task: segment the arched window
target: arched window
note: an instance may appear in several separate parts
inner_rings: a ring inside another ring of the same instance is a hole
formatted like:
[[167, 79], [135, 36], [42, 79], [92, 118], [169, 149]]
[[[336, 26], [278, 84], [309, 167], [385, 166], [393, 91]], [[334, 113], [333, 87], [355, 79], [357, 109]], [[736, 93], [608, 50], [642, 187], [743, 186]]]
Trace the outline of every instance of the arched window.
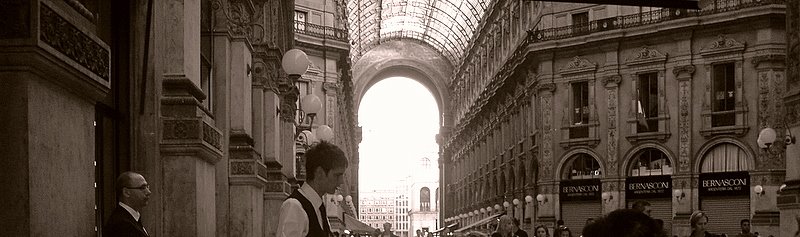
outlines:
[[601, 178], [600, 166], [596, 159], [594, 159], [591, 155], [584, 153], [580, 153], [572, 156], [570, 159], [569, 163], [564, 171], [563, 179], [588, 179]]
[[629, 175], [632, 176], [640, 176], [663, 175], [671, 175], [673, 172], [673, 167], [666, 154], [664, 154], [661, 150], [654, 148], [646, 148], [639, 151], [636, 155], [630, 166]]
[[430, 191], [428, 187], [422, 187], [420, 191], [420, 211], [430, 211]]
[[715, 146], [706, 153], [703, 158], [703, 162], [701, 168], [701, 173], [722, 172], [745, 171], [750, 170], [750, 166], [747, 160], [748, 156], [744, 150], [738, 146], [730, 143], [723, 143]]

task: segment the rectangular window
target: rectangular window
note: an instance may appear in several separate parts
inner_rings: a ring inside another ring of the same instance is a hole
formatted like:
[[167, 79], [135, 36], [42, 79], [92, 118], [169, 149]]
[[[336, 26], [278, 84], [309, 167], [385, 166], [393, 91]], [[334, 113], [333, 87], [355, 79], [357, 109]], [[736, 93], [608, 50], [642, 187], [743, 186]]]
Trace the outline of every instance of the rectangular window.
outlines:
[[200, 73], [200, 86], [206, 97], [206, 99], [202, 101], [202, 105], [207, 109], [209, 116], [213, 116], [214, 110], [213, 104], [214, 100], [213, 89], [214, 83], [213, 79], [214, 75], [213, 64], [213, 27], [214, 23], [213, 14], [213, 10], [210, 5], [210, 1], [204, 0], [201, 4], [202, 11], [201, 16], [201, 41], [200, 45], [201, 49], [200, 56], [201, 69]]
[[734, 63], [726, 63], [724, 64], [718, 64], [713, 66], [712, 77], [712, 127], [725, 126], [730, 126], [735, 125], [735, 86]]
[[589, 17], [588, 12], [581, 12], [583, 13], [578, 13], [572, 14], [572, 25], [574, 28], [576, 33], [580, 34], [581, 33], [585, 33], [589, 31]]
[[637, 95], [638, 99], [636, 105], [637, 133], [650, 132], [654, 132], [658, 131], [658, 110], [659, 106], [658, 87], [658, 73], [648, 73], [646, 74], [640, 74], [639, 77], [637, 87]]
[[307, 12], [301, 11], [295, 11], [294, 17], [295, 23], [295, 28], [296, 30], [305, 31], [305, 29], [307, 21]]
[[[580, 82], [572, 83], [572, 125], [587, 125], [589, 122], [589, 109], [588, 82]], [[580, 138], [584, 138], [588, 137], [588, 126], [570, 127], [570, 139]]]

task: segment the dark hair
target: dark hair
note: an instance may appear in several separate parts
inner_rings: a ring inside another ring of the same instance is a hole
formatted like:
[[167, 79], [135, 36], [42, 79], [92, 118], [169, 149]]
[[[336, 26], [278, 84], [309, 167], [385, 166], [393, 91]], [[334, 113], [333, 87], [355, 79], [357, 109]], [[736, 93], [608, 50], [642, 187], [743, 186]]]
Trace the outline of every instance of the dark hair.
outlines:
[[560, 237], [563, 232], [565, 231], [569, 233], [568, 237], [569, 236], [572, 237], [572, 232], [568, 227], [564, 226], [560, 227], [557, 227], [558, 232], [557, 230], [556, 233], [559, 235], [556, 237]]
[[317, 167], [321, 167], [325, 173], [326, 173], [335, 168], [347, 168], [348, 162], [343, 151], [335, 145], [323, 140], [316, 144], [306, 151], [305, 155], [305, 164], [307, 180], [314, 180], [315, 171]]
[[115, 184], [116, 194], [118, 201], [121, 201], [122, 197], [122, 192], [125, 187], [130, 187], [133, 179], [132, 177], [135, 175], [142, 175], [135, 172], [130, 171], [126, 171], [119, 175], [117, 179]]
[[520, 225], [520, 221], [516, 218], [512, 218], [512, 220], [515, 226], [519, 227]]
[[588, 225], [583, 230], [583, 237], [655, 237], [662, 236], [663, 230], [659, 228], [656, 221], [640, 211], [632, 209], [619, 209], [621, 210], [616, 210]]
[[740, 225], [746, 223], [744, 222], [750, 223], [750, 220], [748, 219], [743, 219], [740, 221]]
[[632, 205], [632, 209], [634, 209], [640, 211], [644, 211], [644, 210], [646, 206], [650, 206], [652, 205], [648, 202], [643, 200], [636, 200]]
[[562, 219], [558, 219], [560, 220], [557, 220], [557, 225], [564, 225], [564, 221]]
[[544, 229], [545, 232], [548, 236], [549, 234], [548, 228], [543, 225], [538, 225], [540, 226], [535, 227], [533, 235], [535, 237], [543, 237], [537, 235], [538, 229]]

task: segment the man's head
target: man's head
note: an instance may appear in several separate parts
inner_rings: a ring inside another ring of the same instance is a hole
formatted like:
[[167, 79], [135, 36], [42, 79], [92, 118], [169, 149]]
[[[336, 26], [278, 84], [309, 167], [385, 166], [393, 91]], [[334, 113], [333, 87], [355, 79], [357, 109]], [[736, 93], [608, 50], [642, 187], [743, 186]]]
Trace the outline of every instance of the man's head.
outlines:
[[391, 225], [392, 227], [391, 223], [387, 222], [383, 224], [384, 231], [387, 232], [391, 231]]
[[661, 236], [662, 232], [655, 220], [654, 220], [640, 211], [632, 209], [619, 209], [621, 210], [616, 210], [603, 217], [596, 220], [592, 223], [584, 227], [583, 232], [583, 237], [656, 237]]
[[327, 193], [334, 194], [337, 187], [344, 182], [344, 172], [348, 165], [348, 162], [343, 151], [335, 145], [325, 141], [321, 141], [310, 148], [305, 154], [306, 161], [305, 165], [307, 174], [308, 183], [321, 195]]
[[148, 183], [142, 175], [137, 173], [128, 171], [121, 174], [116, 181], [116, 191], [118, 200], [137, 211], [141, 211], [142, 208], [146, 206], [151, 194]]
[[499, 217], [498, 222], [497, 232], [501, 233], [502, 234], [506, 234], [511, 233], [514, 227], [514, 224], [511, 216], [505, 215], [503, 215]]
[[743, 219], [740, 221], [740, 225], [741, 227], [742, 233], [750, 233], [751, 228], [751, 224], [749, 219]]
[[558, 219], [560, 220], [557, 220], [557, 226], [563, 226], [564, 225], [564, 221], [562, 219]]
[[652, 208], [650, 203], [646, 201], [640, 200], [633, 202], [632, 209], [633, 209], [637, 210], [647, 215], [647, 216], [651, 216]]

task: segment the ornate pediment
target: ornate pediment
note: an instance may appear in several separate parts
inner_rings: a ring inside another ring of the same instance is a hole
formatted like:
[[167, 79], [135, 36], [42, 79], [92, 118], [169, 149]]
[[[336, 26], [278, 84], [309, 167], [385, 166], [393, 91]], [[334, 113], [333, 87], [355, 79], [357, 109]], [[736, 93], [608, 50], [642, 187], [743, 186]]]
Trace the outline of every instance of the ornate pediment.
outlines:
[[626, 59], [626, 65], [630, 67], [631, 66], [646, 64], [653, 63], [665, 63], [667, 59], [667, 55], [657, 50], [646, 47], [643, 47]]
[[574, 74], [586, 72], [595, 71], [597, 67], [596, 63], [591, 62], [587, 59], [579, 56], [575, 56], [572, 60], [559, 70], [559, 71], [562, 76], [570, 74]]
[[701, 49], [700, 54], [703, 56], [709, 56], [718, 54], [733, 53], [741, 53], [745, 48], [745, 44], [737, 41], [737, 40], [728, 37], [724, 35], [718, 35], [716, 40], [713, 41]]

